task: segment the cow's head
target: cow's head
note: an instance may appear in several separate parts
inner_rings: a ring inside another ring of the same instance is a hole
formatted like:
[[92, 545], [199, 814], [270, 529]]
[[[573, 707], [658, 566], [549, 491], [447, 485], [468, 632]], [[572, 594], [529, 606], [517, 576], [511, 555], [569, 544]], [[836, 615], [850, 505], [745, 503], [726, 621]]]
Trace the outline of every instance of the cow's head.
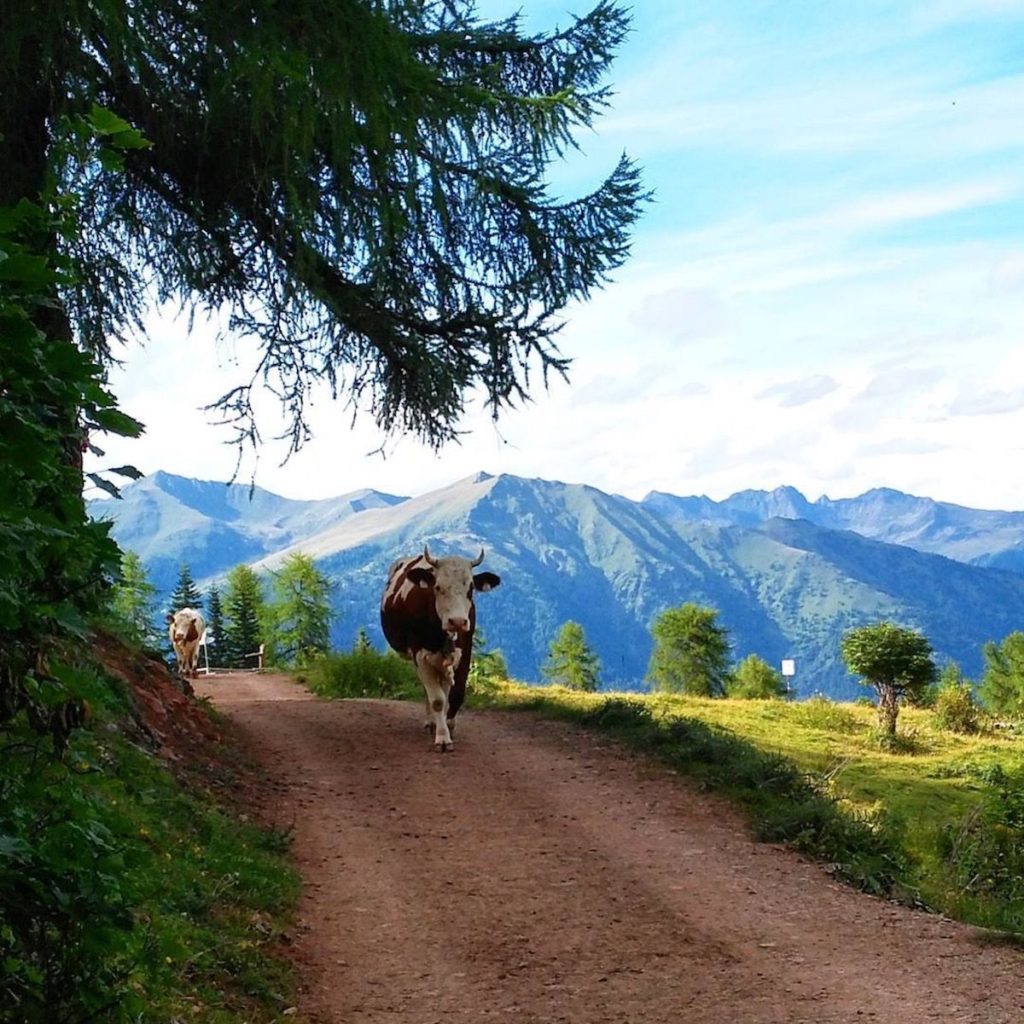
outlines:
[[423, 558], [430, 567], [418, 566], [408, 570], [407, 577], [413, 584], [433, 590], [436, 611], [444, 631], [450, 634], [467, 632], [470, 628], [474, 591], [489, 591], [500, 585], [500, 577], [491, 572], [473, 573], [473, 569], [483, 561], [484, 549], [475, 560], [455, 556], [436, 558], [430, 555], [429, 548], [425, 545]]
[[179, 612], [167, 615], [166, 619], [169, 625], [169, 631], [173, 642], [182, 643], [194, 641], [199, 639], [199, 633], [197, 620], [199, 616], [193, 609], [184, 609]]

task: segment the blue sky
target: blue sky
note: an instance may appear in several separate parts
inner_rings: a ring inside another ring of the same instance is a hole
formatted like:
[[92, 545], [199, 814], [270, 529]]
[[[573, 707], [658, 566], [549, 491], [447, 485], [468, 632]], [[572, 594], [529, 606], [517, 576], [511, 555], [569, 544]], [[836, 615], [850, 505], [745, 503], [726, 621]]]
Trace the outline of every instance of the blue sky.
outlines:
[[[624, 150], [638, 160], [656, 197], [635, 233], [632, 259], [590, 303], [569, 309], [561, 347], [574, 360], [571, 378], [493, 427], [483, 413], [468, 416], [464, 443], [434, 456], [410, 439], [381, 439], [368, 416], [357, 420], [325, 399], [314, 410], [315, 442], [281, 468], [284, 449], [269, 444], [256, 467], [256, 483], [292, 497], [323, 497], [366, 486], [401, 494], [420, 493], [480, 470], [582, 482], [637, 498], [652, 489], [721, 498], [739, 489], [793, 484], [810, 496], [845, 497], [882, 485], [978, 507], [1024, 509], [1020, 466], [1024, 439], [1024, 6], [1016, 0], [930, 0], [921, 3], [719, 2], [676, 3], [636, 0], [632, 32], [613, 69], [614, 103], [593, 132], [580, 137], [582, 153], [557, 172], [558, 186], [572, 192], [590, 188]], [[126, 370], [113, 379], [124, 406], [149, 424], [147, 439], [116, 452], [148, 472], [160, 468], [210, 479], [226, 479], [235, 467], [235, 453], [199, 410], [236, 380], [248, 357], [244, 344], [213, 346], [213, 329], [200, 326], [190, 339], [182, 322], [156, 320], [145, 353], [127, 353]], [[566, 23], [562, 4], [525, 3], [526, 24], [537, 31]], [[484, 16], [515, 10], [496, 0], [479, 7]], [[273, 403], [265, 401], [266, 435], [274, 433]]]

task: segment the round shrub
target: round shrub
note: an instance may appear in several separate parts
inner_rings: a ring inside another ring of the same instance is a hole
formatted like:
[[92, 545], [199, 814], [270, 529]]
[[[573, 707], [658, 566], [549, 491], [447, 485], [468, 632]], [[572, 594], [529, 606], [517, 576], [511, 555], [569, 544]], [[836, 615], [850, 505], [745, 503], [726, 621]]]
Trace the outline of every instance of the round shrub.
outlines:
[[956, 733], [970, 734], [981, 731], [981, 711], [975, 699], [972, 687], [968, 684], [956, 684], [940, 688], [936, 694], [933, 710], [937, 726], [943, 730]]

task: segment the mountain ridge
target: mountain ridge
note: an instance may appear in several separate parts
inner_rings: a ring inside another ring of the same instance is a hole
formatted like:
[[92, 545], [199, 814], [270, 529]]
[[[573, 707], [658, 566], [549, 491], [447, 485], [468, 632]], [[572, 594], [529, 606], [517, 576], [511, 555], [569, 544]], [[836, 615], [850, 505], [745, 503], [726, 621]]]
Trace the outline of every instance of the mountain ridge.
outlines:
[[93, 502], [93, 513], [113, 518], [115, 539], [139, 553], [163, 593], [172, 589], [181, 561], [188, 562], [195, 578], [208, 584], [241, 560], [268, 571], [295, 549], [309, 554], [335, 583], [333, 644], [345, 648], [361, 626], [380, 641], [376, 604], [388, 567], [395, 558], [428, 545], [437, 553], [486, 551], [486, 565], [503, 576], [502, 587], [480, 600], [480, 622], [490, 644], [502, 649], [515, 676], [536, 680], [549, 643], [564, 620], [579, 620], [601, 659], [607, 685], [640, 686], [651, 648], [650, 625], [661, 610], [690, 600], [715, 607], [732, 637], [735, 661], [752, 652], [777, 665], [784, 657], [798, 660], [797, 693], [820, 691], [847, 698], [860, 692], [838, 658], [842, 633], [852, 626], [887, 617], [925, 631], [941, 659], [956, 658], [970, 675], [979, 671], [982, 642], [1001, 638], [1024, 620], [1024, 575], [797, 517], [803, 511], [834, 524], [854, 520], [877, 532], [911, 533], [930, 544], [997, 558], [1012, 538], [1019, 513], [984, 513], [972, 521], [969, 510], [881, 489], [867, 492], [861, 505], [854, 499], [809, 502], [794, 488], [742, 492], [722, 502], [652, 492], [639, 502], [583, 484], [478, 473], [419, 496], [400, 497], [362, 488], [331, 499], [301, 502], [260, 491], [250, 503], [247, 487], [158, 474], [125, 487], [123, 502]]

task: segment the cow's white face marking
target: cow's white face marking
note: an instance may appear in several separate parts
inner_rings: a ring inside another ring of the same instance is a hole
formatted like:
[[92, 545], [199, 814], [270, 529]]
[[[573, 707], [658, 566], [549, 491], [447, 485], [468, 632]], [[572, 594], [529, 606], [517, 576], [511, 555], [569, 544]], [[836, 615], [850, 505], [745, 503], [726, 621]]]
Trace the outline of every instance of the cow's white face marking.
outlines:
[[[404, 602], [417, 585], [431, 589], [434, 600], [434, 605], [443, 630], [449, 633], [466, 632], [469, 628], [473, 589], [473, 566], [470, 559], [454, 556], [438, 558], [433, 566], [422, 555], [392, 568], [389, 583], [382, 598], [382, 606], [387, 606], [394, 600]], [[410, 580], [408, 573], [414, 570], [422, 570], [431, 576], [433, 583]]]
[[465, 632], [469, 629], [473, 587], [473, 570], [469, 559], [457, 557], [440, 558], [433, 569], [434, 581], [433, 590], [436, 610], [444, 630], [449, 633]]

